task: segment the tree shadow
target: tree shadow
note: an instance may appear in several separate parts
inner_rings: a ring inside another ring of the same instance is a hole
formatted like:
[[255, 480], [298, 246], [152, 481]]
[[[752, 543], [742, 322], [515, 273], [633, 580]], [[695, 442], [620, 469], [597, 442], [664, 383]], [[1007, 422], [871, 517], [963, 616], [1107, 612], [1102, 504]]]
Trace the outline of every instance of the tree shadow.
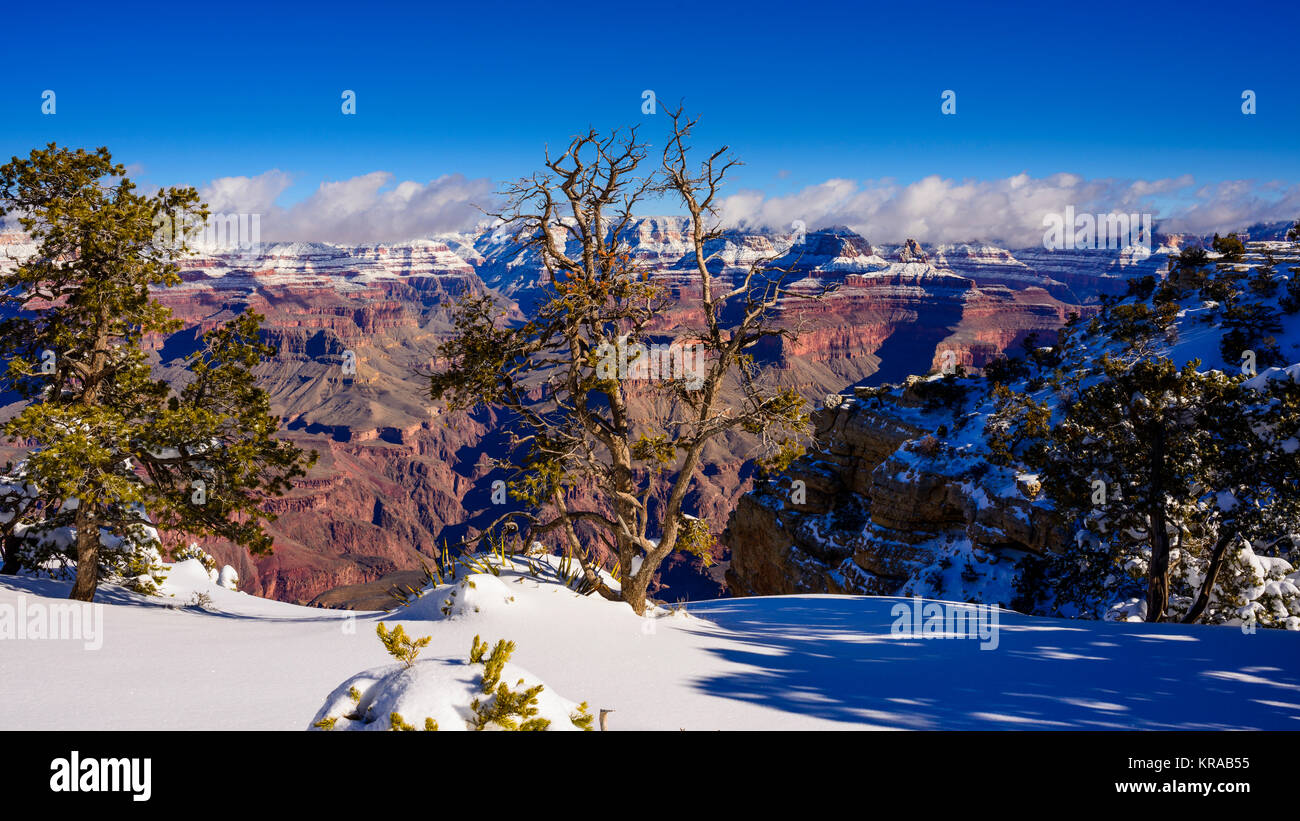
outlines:
[[690, 605], [691, 612], [731, 631], [727, 641], [706, 650], [737, 667], [698, 679], [694, 685], [704, 692], [802, 715], [866, 727], [906, 729], [1300, 729], [1300, 637], [1277, 630], [1243, 636], [1238, 628], [1063, 621], [1000, 611], [997, 648], [982, 649], [979, 639], [891, 637], [891, 607], [908, 599], [828, 596], [728, 600]]
[[[287, 623], [325, 623], [350, 619], [360, 622], [380, 619], [384, 614], [361, 611], [333, 610], [325, 608], [316, 608], [311, 615], [278, 615], [271, 613], [240, 613], [220, 609], [220, 604], [214, 604], [211, 608], [196, 606], [183, 597], [146, 596], [116, 584], [100, 582], [93, 604], [162, 609], [201, 617], [241, 621]], [[18, 595], [36, 597], [27, 606], [54, 606], [81, 604], [68, 598], [72, 585], [70, 580], [21, 575], [17, 576], [0, 576], [0, 589], [12, 591]], [[272, 601], [253, 597], [249, 598], [255, 601]]]

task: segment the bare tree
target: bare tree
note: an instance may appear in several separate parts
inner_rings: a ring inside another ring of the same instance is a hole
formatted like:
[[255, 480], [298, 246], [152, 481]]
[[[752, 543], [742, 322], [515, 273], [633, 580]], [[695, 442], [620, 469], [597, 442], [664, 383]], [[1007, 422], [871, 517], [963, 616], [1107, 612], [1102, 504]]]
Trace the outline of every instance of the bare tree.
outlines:
[[[726, 275], [708, 249], [723, 234], [716, 205], [726, 176], [738, 163], [724, 146], [697, 164], [691, 160], [690, 135], [696, 122], [678, 110], [669, 114], [672, 130], [657, 168], [646, 171], [648, 152], [634, 129], [602, 135], [593, 130], [572, 139], [558, 158], [546, 153], [545, 169], [504, 189], [505, 208], [494, 214], [522, 249], [539, 257], [549, 280], [527, 323], [506, 328], [493, 295], [465, 296], [457, 306], [454, 336], [438, 347], [446, 370], [430, 374], [432, 398], [457, 411], [488, 403], [504, 408], [511, 431], [511, 494], [525, 508], [502, 516], [484, 532], [525, 523], [522, 536], [530, 541], [552, 533], [581, 564], [587, 589], [630, 604], [639, 615], [646, 611], [648, 586], [664, 559], [676, 549], [708, 557], [715, 541], [704, 522], [686, 512], [687, 498], [708, 441], [730, 431], [743, 432], [756, 442], [754, 457], [766, 468], [781, 468], [799, 454], [810, 424], [804, 401], [792, 387], [777, 387], [752, 356], [753, 345], [767, 338], [794, 335], [794, 323], [778, 320], [784, 300], [823, 298], [828, 288], [786, 289], [791, 267], [775, 267], [776, 254]], [[679, 200], [689, 220], [696, 287], [686, 292], [693, 324], [677, 328], [675, 341], [657, 348], [645, 344], [663, 330], [662, 311], [680, 302], [632, 255], [626, 238], [638, 206], [654, 197]], [[603, 583], [590, 543], [603, 542], [616, 557], [617, 591]]]

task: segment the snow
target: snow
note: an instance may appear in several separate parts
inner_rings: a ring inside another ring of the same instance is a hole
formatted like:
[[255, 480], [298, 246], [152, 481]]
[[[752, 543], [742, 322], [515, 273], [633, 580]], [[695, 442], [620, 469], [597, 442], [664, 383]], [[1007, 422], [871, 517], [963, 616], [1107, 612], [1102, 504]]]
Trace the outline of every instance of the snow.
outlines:
[[1016, 587], [1020, 572], [1016, 562], [1026, 554], [1008, 548], [998, 552], [988, 551], [972, 544], [969, 538], [940, 536], [919, 545], [938, 558], [930, 564], [919, 568], [897, 592], [901, 595], [951, 599], [961, 601], [1005, 604], [1015, 600], [1019, 594]]
[[237, 590], [238, 580], [238, 573], [231, 565], [224, 565], [218, 575], [217, 584], [224, 589], [233, 590]]
[[[575, 594], [544, 571], [535, 577], [520, 565], [428, 590], [412, 604], [390, 613], [359, 613], [301, 607], [232, 591], [215, 584], [198, 560], [172, 564], [159, 596], [147, 597], [113, 585], [101, 586], [103, 648], [90, 651], [78, 640], [0, 640], [0, 692], [5, 693], [0, 729], [305, 729], [355, 684], [375, 685], [376, 714], [394, 710], [420, 729], [427, 714], [449, 730], [476, 674], [465, 662], [474, 636], [518, 644], [503, 681], [544, 682], [544, 714], [554, 719], [586, 700], [594, 713], [611, 708], [610, 730], [817, 729], [1255, 728], [1300, 730], [1300, 635], [1291, 631], [1048, 619], [1001, 611], [998, 649], [983, 652], [978, 641], [901, 638], [891, 634], [891, 608], [908, 598], [805, 595], [718, 600], [638, 617], [625, 605]], [[67, 581], [0, 576], [0, 610], [64, 603]], [[374, 633], [380, 622], [403, 626], [411, 638], [433, 637], [410, 673], [392, 662]], [[456, 589], [459, 608], [445, 615], [441, 603]]]
[[[313, 719], [312, 724], [335, 719], [334, 730], [391, 730], [391, 715], [396, 712], [408, 724], [423, 730], [425, 718], [433, 718], [439, 731], [466, 730], [473, 714], [472, 705], [475, 700], [488, 701], [480, 688], [483, 666], [450, 659], [417, 661], [409, 668], [403, 664], [389, 665], [355, 675], [335, 688]], [[507, 662], [499, 678], [517, 692], [542, 683], [544, 688], [537, 696], [537, 717], [550, 720], [550, 730], [579, 730], [569, 719], [578, 711], [578, 704], [561, 697], [530, 673]]]
[[206, 591], [206, 585], [212, 581], [210, 573], [198, 559], [191, 558], [171, 564], [167, 568], [168, 573], [166, 583], [163, 587], [164, 594], [187, 593]]

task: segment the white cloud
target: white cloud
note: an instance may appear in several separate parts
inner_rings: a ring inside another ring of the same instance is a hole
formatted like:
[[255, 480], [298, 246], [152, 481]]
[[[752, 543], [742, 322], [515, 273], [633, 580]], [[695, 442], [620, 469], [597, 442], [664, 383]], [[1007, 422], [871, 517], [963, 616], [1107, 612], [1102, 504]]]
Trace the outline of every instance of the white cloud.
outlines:
[[1237, 180], [1203, 186], [1196, 191], [1196, 201], [1186, 208], [1175, 214], [1162, 226], [1165, 230], [1204, 234], [1217, 231], [1221, 232], [1261, 222], [1293, 221], [1300, 217], [1300, 184], [1287, 185], [1275, 182], [1262, 184]]
[[[788, 231], [797, 219], [812, 229], [844, 224], [876, 243], [900, 242], [909, 236], [927, 244], [984, 240], [1010, 247], [1032, 247], [1042, 243], [1045, 215], [1073, 207], [1076, 213], [1151, 213], [1160, 231], [1206, 233], [1300, 217], [1300, 185], [1237, 180], [1199, 186], [1190, 175], [1152, 180], [1088, 179], [1067, 172], [1036, 178], [1024, 173], [998, 180], [957, 180], [933, 175], [904, 185], [890, 179], [867, 181], [833, 178], [787, 195], [769, 196], [758, 190], [742, 190], [723, 198], [720, 208], [725, 224], [732, 227], [764, 227]], [[322, 183], [310, 196], [287, 207], [276, 204], [294, 181], [288, 173], [272, 170], [253, 177], [226, 177], [214, 180], [200, 191], [214, 213], [260, 213], [263, 239], [356, 243], [401, 241], [440, 232], [472, 229], [485, 219], [476, 206], [493, 204], [493, 182], [449, 174], [425, 183], [405, 181], [394, 184], [393, 174], [378, 171], [339, 181]]]
[[275, 208], [275, 201], [292, 183], [291, 176], [278, 170], [271, 170], [255, 177], [238, 176], [218, 178], [202, 188], [200, 194], [213, 213], [256, 213], [267, 214]]
[[286, 208], [275, 204], [292, 183], [291, 176], [276, 169], [254, 177], [227, 177], [214, 180], [199, 192], [213, 213], [262, 213], [262, 237], [267, 240], [329, 241], [343, 243], [388, 242], [406, 240], [440, 232], [470, 229], [484, 217], [475, 204], [489, 205], [495, 187], [488, 179], [468, 179], [461, 175], [445, 175], [423, 184], [407, 180], [392, 186], [393, 174], [378, 171], [341, 181], [323, 183], [310, 196]]
[[1066, 172], [1036, 179], [1024, 173], [999, 180], [957, 180], [932, 176], [904, 185], [886, 180], [861, 183], [845, 179], [832, 179], [786, 196], [768, 197], [757, 191], [742, 191], [725, 198], [720, 209], [726, 225], [788, 229], [796, 219], [813, 228], [844, 224], [875, 242], [897, 242], [910, 237], [927, 244], [984, 240], [1012, 247], [1030, 247], [1042, 243], [1045, 215], [1073, 206], [1076, 213], [1151, 213], [1162, 230], [1205, 233], [1300, 217], [1300, 185], [1235, 181], [1197, 187], [1191, 175], [1154, 180], [1086, 179]]

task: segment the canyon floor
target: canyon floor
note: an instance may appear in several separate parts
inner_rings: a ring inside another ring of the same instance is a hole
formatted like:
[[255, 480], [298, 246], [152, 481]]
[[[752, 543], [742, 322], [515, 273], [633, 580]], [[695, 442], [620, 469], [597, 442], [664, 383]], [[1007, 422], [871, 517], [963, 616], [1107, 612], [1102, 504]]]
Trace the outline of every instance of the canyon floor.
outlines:
[[303, 607], [231, 591], [210, 583], [196, 561], [175, 565], [160, 595], [145, 597], [110, 585], [100, 588], [100, 629], [94, 641], [14, 638], [14, 620], [66, 603], [67, 582], [24, 577], [0, 577], [0, 692], [5, 693], [0, 729], [307, 729], [333, 690], [358, 672], [392, 665], [375, 633], [377, 623], [402, 624], [412, 637], [431, 636], [416, 665], [460, 665], [476, 636], [511, 639], [518, 646], [512, 661], [564, 698], [609, 711], [608, 730], [867, 729], [1300, 729], [1300, 634], [1284, 631], [1158, 624], [1053, 620], [999, 610], [996, 646], [939, 632], [920, 638], [895, 635], [895, 607], [913, 600], [863, 596], [773, 596], [698, 602], [639, 618], [624, 605], [578, 595], [551, 577], [514, 565], [425, 591], [421, 597], [393, 612], [350, 612]]

